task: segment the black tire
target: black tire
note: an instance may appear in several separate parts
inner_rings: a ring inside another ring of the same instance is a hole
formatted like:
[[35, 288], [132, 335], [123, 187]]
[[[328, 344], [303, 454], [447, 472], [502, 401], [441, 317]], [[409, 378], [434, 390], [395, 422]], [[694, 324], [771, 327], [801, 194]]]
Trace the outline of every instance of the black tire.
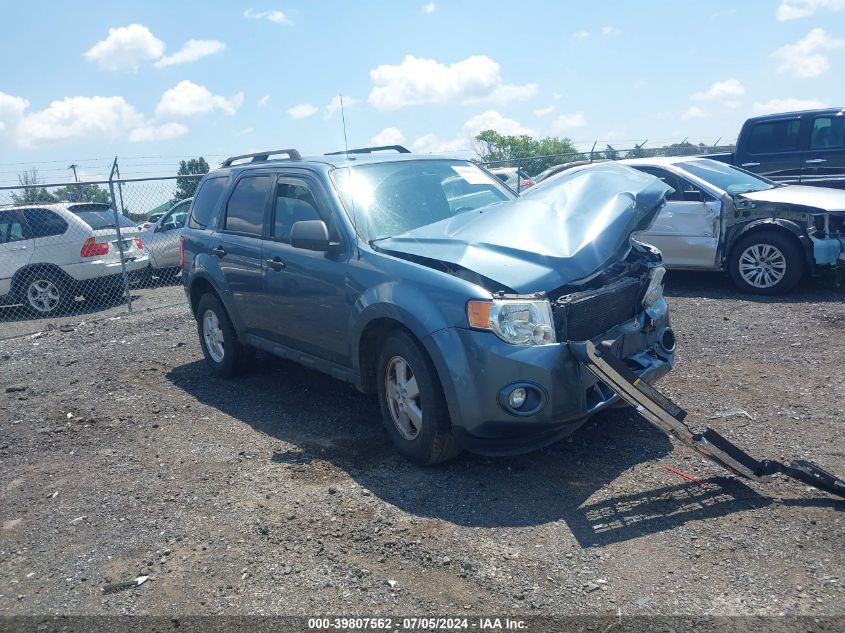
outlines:
[[[794, 238], [780, 231], [764, 230], [754, 232], [739, 239], [733, 248], [728, 263], [728, 271], [735, 285], [742, 292], [761, 295], [780, 295], [790, 292], [799, 284], [804, 274], [805, 266], [804, 257], [800, 246]], [[762, 254], [769, 259], [769, 268], [753, 268], [754, 262], [759, 260], [757, 254]], [[758, 286], [745, 278], [752, 275], [755, 270], [765, 272], [759, 273]], [[783, 274], [778, 281], [771, 283], [779, 274]]]
[[[198, 334], [201, 347], [207, 363], [212, 372], [221, 377], [227, 378], [237, 376], [245, 371], [255, 356], [255, 349], [242, 344], [238, 341], [236, 332], [229, 316], [219, 299], [212, 294], [207, 293], [202, 296], [198, 304], [197, 315]], [[222, 357], [220, 348], [210, 349], [204, 334], [204, 319], [208, 313], [213, 313], [222, 339]]]
[[[447, 461], [462, 452], [451, 431], [451, 423], [442, 389], [432, 362], [416, 340], [405, 332], [397, 330], [388, 335], [381, 347], [378, 359], [377, 387], [383, 422], [389, 437], [400, 453], [409, 460], [420, 465], [430, 465]], [[418, 396], [412, 399], [406, 397], [403, 403], [407, 407], [413, 406], [421, 411], [419, 428], [415, 427], [410, 417], [405, 415], [411, 427], [401, 430], [400, 423], [394, 420], [399, 404], [396, 400], [388, 398], [388, 379], [391, 369], [396, 377], [397, 358], [403, 360], [411, 370], [411, 376], [416, 379]]]
[[73, 287], [65, 275], [49, 268], [41, 270], [35, 269], [27, 272], [18, 285], [18, 298], [28, 311], [35, 316], [42, 318], [52, 317], [66, 312], [73, 303], [75, 298]]

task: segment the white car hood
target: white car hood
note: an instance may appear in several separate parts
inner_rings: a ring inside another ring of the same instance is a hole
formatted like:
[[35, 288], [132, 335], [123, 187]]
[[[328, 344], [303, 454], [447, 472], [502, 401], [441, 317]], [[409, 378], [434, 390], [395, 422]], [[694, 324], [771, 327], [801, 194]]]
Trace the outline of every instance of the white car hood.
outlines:
[[792, 204], [817, 208], [824, 211], [845, 213], [845, 190], [830, 188], [796, 185], [788, 185], [767, 190], [742, 194], [740, 197], [761, 202]]

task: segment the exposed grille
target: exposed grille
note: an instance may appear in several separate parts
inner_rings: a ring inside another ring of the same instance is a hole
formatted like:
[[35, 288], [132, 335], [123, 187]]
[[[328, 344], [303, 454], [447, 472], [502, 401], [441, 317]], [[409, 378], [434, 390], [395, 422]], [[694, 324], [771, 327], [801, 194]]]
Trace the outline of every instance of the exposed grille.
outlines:
[[639, 300], [641, 289], [641, 281], [637, 279], [626, 279], [609, 286], [598, 294], [588, 293], [571, 295], [565, 299], [559, 300], [554, 309], [555, 327], [558, 341], [567, 340], [575, 341], [591, 339], [622, 323], [635, 317], [639, 310]]

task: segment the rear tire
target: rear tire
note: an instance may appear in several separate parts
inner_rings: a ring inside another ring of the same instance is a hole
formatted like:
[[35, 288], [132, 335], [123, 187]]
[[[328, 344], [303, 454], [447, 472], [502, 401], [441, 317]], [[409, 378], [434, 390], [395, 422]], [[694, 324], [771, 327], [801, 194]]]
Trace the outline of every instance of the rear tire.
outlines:
[[404, 332], [396, 330], [388, 335], [381, 348], [378, 361], [377, 387], [384, 426], [391, 440], [399, 452], [410, 461], [420, 465], [430, 465], [447, 461], [462, 452], [452, 433], [450, 418], [440, 383], [432, 363], [417, 341]]
[[197, 312], [198, 333], [202, 350], [207, 364], [213, 373], [224, 378], [234, 377], [244, 372], [255, 356], [255, 349], [242, 344], [238, 341], [236, 332], [229, 316], [219, 299], [211, 294], [204, 294], [199, 302]]
[[804, 258], [800, 246], [789, 236], [779, 231], [766, 230], [754, 232], [739, 239], [733, 248], [728, 263], [728, 269], [733, 281], [741, 292], [763, 295], [782, 295], [794, 289], [800, 282], [804, 273]]
[[19, 299], [30, 312], [40, 318], [52, 317], [65, 312], [73, 302], [75, 298], [71, 285], [65, 276], [49, 268], [42, 270], [36, 270], [28, 273], [19, 285]]

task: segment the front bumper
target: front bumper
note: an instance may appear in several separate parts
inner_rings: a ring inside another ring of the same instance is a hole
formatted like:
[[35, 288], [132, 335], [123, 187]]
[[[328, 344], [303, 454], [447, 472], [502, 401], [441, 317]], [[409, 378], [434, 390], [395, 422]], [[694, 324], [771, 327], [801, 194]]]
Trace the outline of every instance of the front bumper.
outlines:
[[[618, 402], [618, 396], [580, 363], [566, 342], [551, 345], [527, 347], [508, 345], [489, 332], [458, 328], [449, 328], [430, 334], [424, 342], [433, 360], [442, 383], [456, 439], [466, 450], [491, 455], [516, 454], [533, 450], [552, 443], [574, 432], [593, 414]], [[667, 349], [661, 345], [661, 337], [669, 326], [668, 314], [654, 320], [642, 312], [635, 319], [611, 329], [595, 340], [611, 341], [615, 355], [623, 360], [641, 377], [653, 381], [669, 372], [674, 364], [674, 347]], [[531, 415], [519, 415], [509, 411], [501, 402], [502, 390], [516, 384], [532, 385], [542, 396], [542, 406]]]

